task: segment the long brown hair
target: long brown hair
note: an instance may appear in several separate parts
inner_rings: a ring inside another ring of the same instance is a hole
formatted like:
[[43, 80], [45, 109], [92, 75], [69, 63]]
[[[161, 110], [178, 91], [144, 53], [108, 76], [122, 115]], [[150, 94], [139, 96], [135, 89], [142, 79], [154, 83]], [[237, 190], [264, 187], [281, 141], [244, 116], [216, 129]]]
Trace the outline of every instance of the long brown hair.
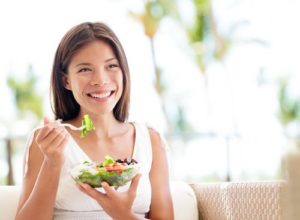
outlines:
[[51, 106], [56, 119], [61, 119], [64, 121], [72, 119], [78, 116], [80, 108], [71, 91], [67, 90], [64, 86], [63, 79], [63, 74], [68, 74], [68, 67], [72, 58], [82, 47], [91, 42], [97, 40], [101, 40], [109, 44], [112, 48], [119, 62], [123, 76], [123, 91], [120, 99], [113, 110], [113, 114], [118, 121], [124, 122], [128, 117], [130, 94], [130, 77], [128, 65], [125, 53], [119, 40], [113, 31], [106, 25], [100, 22], [90, 23], [92, 22], [86, 22], [78, 25], [69, 30], [62, 39], [58, 47], [55, 55], [51, 77], [50, 93], [51, 97]]

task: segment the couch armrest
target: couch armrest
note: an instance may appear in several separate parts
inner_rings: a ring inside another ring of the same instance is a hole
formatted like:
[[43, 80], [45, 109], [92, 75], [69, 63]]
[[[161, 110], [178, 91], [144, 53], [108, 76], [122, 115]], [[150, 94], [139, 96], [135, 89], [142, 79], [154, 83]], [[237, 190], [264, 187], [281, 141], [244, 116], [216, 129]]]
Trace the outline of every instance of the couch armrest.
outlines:
[[194, 192], [188, 183], [179, 181], [171, 181], [171, 191], [174, 209], [174, 214], [175, 220], [198, 220], [198, 213], [197, 202], [196, 197]]
[[15, 217], [16, 210], [18, 203], [21, 186], [0, 186], [0, 219], [11, 220], [13, 220]]

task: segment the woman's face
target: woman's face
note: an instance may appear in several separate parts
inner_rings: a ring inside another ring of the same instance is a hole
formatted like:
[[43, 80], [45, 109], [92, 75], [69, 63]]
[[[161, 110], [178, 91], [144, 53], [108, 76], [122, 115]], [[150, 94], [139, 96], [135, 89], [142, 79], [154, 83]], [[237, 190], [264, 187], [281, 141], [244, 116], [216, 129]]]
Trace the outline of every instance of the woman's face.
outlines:
[[71, 90], [76, 100], [79, 104], [81, 109], [81, 114], [103, 114], [112, 113], [113, 109], [121, 97], [123, 89], [123, 75], [117, 58], [110, 45], [102, 41], [98, 40], [86, 45], [77, 52], [72, 58], [68, 68], [68, 74], [64, 80], [66, 89]]

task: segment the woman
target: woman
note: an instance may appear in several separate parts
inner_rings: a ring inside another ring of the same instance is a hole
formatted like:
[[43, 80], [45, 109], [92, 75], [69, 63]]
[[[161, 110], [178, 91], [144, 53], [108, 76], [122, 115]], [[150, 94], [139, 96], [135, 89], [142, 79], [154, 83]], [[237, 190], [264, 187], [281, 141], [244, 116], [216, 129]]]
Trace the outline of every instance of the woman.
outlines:
[[[53, 101], [52, 105], [56, 120], [52, 121], [45, 117], [43, 127], [33, 132], [28, 142], [25, 164], [23, 187], [15, 219], [91, 219], [173, 219], [173, 209], [169, 186], [167, 161], [165, 147], [160, 136], [156, 131], [141, 124], [127, 122], [129, 104], [130, 86], [129, 70], [125, 54], [119, 40], [111, 29], [103, 23], [90, 23], [86, 22], [78, 25], [68, 31], [61, 41], [56, 52], [51, 79], [51, 93]], [[141, 164], [140, 173], [130, 183], [116, 190], [110, 187], [103, 181], [102, 186], [104, 191], [100, 192], [86, 184], [76, 185], [69, 172], [72, 167], [85, 160], [97, 162], [103, 161], [105, 155], [110, 155], [114, 158], [133, 158]], [[89, 115], [96, 129], [85, 138], [80, 138], [79, 132], [67, 129], [61, 126], [61, 121], [77, 126], [81, 125], [82, 118], [85, 114]]]

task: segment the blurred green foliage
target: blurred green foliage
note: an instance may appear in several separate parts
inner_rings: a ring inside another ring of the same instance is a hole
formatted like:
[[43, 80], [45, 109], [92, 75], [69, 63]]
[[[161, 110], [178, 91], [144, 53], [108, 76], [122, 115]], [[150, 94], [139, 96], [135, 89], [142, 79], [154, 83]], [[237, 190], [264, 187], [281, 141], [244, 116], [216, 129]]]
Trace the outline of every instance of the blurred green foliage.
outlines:
[[34, 73], [32, 65], [29, 65], [28, 70], [26, 74], [26, 79], [22, 80], [19, 79], [15, 76], [11, 74], [8, 78], [7, 81], [8, 86], [9, 86], [13, 93], [16, 107], [17, 107], [18, 116], [19, 118], [23, 118], [24, 117], [26, 112], [30, 111], [35, 115], [37, 119], [41, 119], [43, 114], [42, 101], [42, 97], [36, 90], [37, 78], [35, 74]]
[[197, 63], [203, 75], [206, 71], [207, 66], [210, 61], [214, 59], [220, 60], [224, 57], [228, 50], [229, 46], [229, 39], [223, 34], [219, 31], [213, 12], [211, 0], [193, 0], [194, 7], [195, 11], [195, 16], [194, 21], [192, 25], [186, 25], [186, 31], [190, 41], [191, 45], [195, 52], [196, 63]]
[[162, 101], [162, 109], [167, 122], [168, 132], [172, 132], [170, 131], [173, 130], [173, 121], [169, 116], [166, 110], [165, 101], [164, 101], [167, 89], [166, 85], [163, 81], [163, 72], [157, 63], [155, 43], [154, 42], [155, 35], [156, 35], [159, 28], [160, 24], [165, 17], [172, 17], [178, 19], [179, 15], [177, 7], [175, 2], [171, 0], [146, 0], [144, 6], [144, 11], [140, 13], [136, 13], [130, 10], [128, 14], [140, 22], [144, 29], [144, 33], [149, 39], [151, 50], [153, 65], [155, 76], [154, 88], [160, 97]]
[[279, 80], [279, 90], [278, 94], [279, 108], [279, 118], [282, 124], [285, 126], [292, 122], [295, 122], [300, 120], [300, 98], [298, 97], [291, 97], [290, 93], [289, 92], [289, 80], [286, 78], [284, 78]]

